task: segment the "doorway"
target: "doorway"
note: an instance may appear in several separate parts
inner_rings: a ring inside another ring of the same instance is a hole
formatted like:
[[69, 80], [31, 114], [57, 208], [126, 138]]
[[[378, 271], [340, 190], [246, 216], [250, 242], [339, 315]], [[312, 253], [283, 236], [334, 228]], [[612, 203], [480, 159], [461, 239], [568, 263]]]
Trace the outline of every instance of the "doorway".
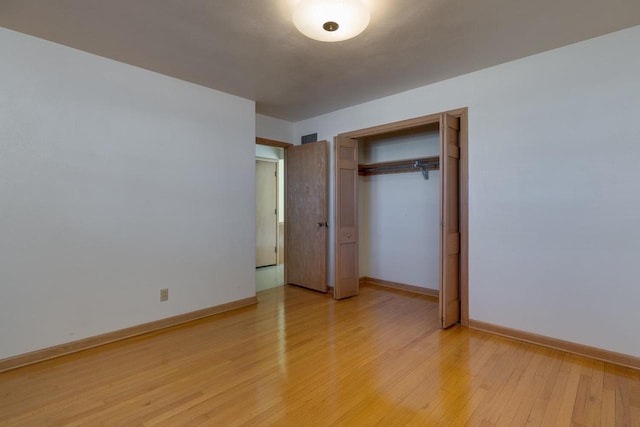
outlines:
[[255, 176], [256, 188], [256, 268], [272, 266], [278, 264], [278, 226], [279, 222], [278, 213], [279, 196], [278, 187], [278, 159], [263, 159], [257, 158], [255, 162], [256, 168]]
[[[467, 109], [465, 108], [340, 134], [336, 138], [335, 196], [336, 204], [334, 296], [339, 299], [358, 295], [360, 278], [359, 262], [360, 231], [358, 209], [358, 176], [364, 171], [378, 170], [383, 174], [399, 168], [422, 172], [427, 177], [430, 168], [436, 161], [440, 172], [439, 207], [439, 244], [438, 250], [440, 319], [443, 329], [459, 322], [468, 326], [468, 236]], [[399, 162], [380, 162], [364, 165], [360, 163], [358, 144], [377, 138], [411, 134], [433, 125], [437, 126], [439, 137], [439, 153], [435, 161], [431, 158], [414, 158]]]
[[[322, 292], [327, 292], [328, 227], [329, 221], [327, 216], [328, 186], [328, 141], [310, 142], [296, 146], [288, 143], [256, 137], [256, 157], [264, 157], [265, 153], [279, 148], [278, 156], [283, 155], [280, 170], [280, 177], [284, 179], [284, 190], [281, 183], [279, 189], [280, 196], [278, 211], [280, 216], [279, 225], [278, 263], [274, 266], [263, 267], [256, 270], [256, 291], [287, 284], [297, 285]], [[267, 284], [260, 283], [267, 279]]]
[[284, 284], [284, 167], [284, 147], [256, 144], [255, 178], [256, 202], [256, 291], [267, 290]]

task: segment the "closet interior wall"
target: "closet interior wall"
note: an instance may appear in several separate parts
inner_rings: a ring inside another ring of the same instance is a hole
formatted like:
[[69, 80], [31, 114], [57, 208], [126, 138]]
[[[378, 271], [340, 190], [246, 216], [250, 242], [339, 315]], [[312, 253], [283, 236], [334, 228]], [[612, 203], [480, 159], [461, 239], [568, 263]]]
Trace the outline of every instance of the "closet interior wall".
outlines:
[[[359, 249], [360, 277], [369, 277], [434, 290], [439, 290], [439, 264], [440, 170], [431, 170], [427, 181], [419, 171], [365, 176], [360, 176], [358, 181]], [[359, 139], [359, 164], [367, 164], [414, 158], [438, 156], [440, 140], [438, 123], [409, 131]]]

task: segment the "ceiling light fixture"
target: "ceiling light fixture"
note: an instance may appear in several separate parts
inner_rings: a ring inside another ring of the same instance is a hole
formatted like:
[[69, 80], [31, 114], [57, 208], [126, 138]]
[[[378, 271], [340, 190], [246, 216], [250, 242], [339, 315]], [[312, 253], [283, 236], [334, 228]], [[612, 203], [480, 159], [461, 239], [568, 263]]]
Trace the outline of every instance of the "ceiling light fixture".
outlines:
[[294, 8], [293, 21], [298, 30], [307, 37], [324, 42], [334, 42], [346, 40], [357, 36], [368, 26], [370, 19], [369, 7], [361, 0], [300, 0]]

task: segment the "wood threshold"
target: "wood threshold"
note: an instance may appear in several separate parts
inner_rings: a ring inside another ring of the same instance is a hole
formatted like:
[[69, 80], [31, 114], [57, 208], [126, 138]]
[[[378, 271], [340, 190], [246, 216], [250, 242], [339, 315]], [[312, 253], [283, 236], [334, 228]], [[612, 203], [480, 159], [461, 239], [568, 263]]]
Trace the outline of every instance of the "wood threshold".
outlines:
[[567, 341], [501, 326], [472, 319], [469, 319], [469, 328], [480, 331], [502, 336], [508, 338], [550, 348], [622, 366], [636, 369], [640, 369], [640, 357], [633, 356]]
[[293, 144], [285, 142], [274, 140], [258, 137], [256, 137], [256, 144], [283, 148], [285, 149], [290, 147], [294, 145]]
[[26, 353], [0, 360], [0, 372], [2, 372], [62, 356], [133, 337], [153, 332], [225, 312], [252, 305], [257, 304], [257, 296], [247, 298], [199, 310], [170, 317], [103, 334]]
[[418, 294], [424, 295], [435, 298], [439, 298], [439, 291], [437, 290], [420, 287], [416, 286], [374, 278], [365, 276], [359, 278], [360, 285], [375, 285], [395, 289], [401, 290]]

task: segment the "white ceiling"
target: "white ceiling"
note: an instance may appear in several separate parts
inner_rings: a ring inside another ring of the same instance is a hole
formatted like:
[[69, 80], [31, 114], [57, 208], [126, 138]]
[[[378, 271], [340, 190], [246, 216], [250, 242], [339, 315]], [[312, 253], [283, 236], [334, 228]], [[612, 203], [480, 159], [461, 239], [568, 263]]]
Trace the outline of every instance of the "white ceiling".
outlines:
[[360, 36], [344, 42], [324, 43], [311, 40], [298, 33], [291, 20], [292, 0], [0, 0], [0, 26], [15, 30], [246, 98], [256, 100], [259, 113], [292, 121], [296, 121], [572, 43], [640, 24], [640, 0], [367, 0], [372, 9], [371, 25]]

